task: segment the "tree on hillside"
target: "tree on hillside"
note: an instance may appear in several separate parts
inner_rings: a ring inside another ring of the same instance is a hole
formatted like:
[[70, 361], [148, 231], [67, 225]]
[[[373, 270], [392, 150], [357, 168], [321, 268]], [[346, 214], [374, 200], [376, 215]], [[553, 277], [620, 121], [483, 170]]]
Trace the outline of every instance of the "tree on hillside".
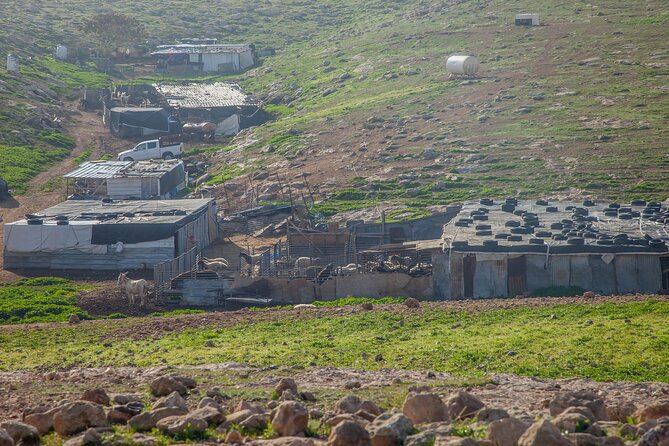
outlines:
[[95, 42], [99, 53], [107, 55], [113, 54], [120, 48], [129, 48], [140, 42], [144, 39], [146, 34], [144, 26], [140, 21], [133, 17], [125, 14], [113, 12], [106, 12], [97, 14], [89, 18], [84, 20], [82, 31], [90, 36]]

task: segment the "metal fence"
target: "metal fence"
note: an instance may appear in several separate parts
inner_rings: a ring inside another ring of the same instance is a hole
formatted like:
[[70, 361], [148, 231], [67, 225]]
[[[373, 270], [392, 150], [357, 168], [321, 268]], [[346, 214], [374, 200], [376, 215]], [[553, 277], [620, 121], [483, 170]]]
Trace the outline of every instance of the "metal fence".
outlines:
[[197, 245], [190, 249], [190, 250], [175, 258], [155, 265], [154, 270], [154, 278], [156, 297], [158, 303], [165, 303], [166, 291], [171, 288], [171, 280], [181, 274], [186, 272], [195, 270], [201, 258], [201, 251]]

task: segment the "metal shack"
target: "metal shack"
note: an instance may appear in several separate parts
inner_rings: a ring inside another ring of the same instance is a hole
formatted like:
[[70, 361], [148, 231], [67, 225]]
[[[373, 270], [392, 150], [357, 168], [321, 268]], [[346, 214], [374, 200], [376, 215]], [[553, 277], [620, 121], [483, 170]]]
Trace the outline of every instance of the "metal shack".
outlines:
[[161, 45], [150, 55], [158, 57], [161, 61], [158, 68], [168, 72], [178, 72], [185, 73], [193, 71], [236, 73], [246, 70], [255, 64], [255, 56], [253, 46], [249, 44], [199, 44], [181, 43], [172, 45]]
[[201, 248], [209, 245], [218, 235], [215, 200], [210, 199], [184, 199], [178, 200], [126, 201], [113, 202], [70, 200], [44, 210], [38, 214], [28, 214], [25, 219], [4, 225], [4, 264], [6, 268], [74, 269], [103, 270], [151, 269], [158, 263], [172, 259], [197, 245]]
[[198, 82], [184, 82], [180, 83], [157, 83], [152, 85], [156, 92], [159, 102], [176, 113], [182, 122], [202, 120], [217, 124], [216, 135], [235, 135], [242, 129], [263, 123], [267, 120], [267, 114], [261, 109], [262, 103], [251, 95], [247, 93], [237, 84], [228, 82], [203, 83]]
[[67, 183], [67, 195], [72, 199], [110, 198], [115, 200], [130, 199], [168, 199], [175, 198], [187, 185], [187, 176], [182, 160], [146, 160], [144, 161], [93, 161], [84, 163], [78, 168], [64, 176]]
[[577, 287], [606, 294], [638, 292], [656, 292], [662, 289], [669, 289], [669, 250], [666, 245], [669, 238], [669, 210], [659, 203], [648, 203], [638, 200], [629, 205], [609, 204], [597, 204], [591, 201], [581, 203], [535, 202], [520, 202], [514, 199], [503, 201], [482, 200], [478, 203], [466, 203], [458, 216], [443, 228], [443, 253], [433, 256], [433, 274], [435, 299], [450, 299], [516, 296], [551, 287]]

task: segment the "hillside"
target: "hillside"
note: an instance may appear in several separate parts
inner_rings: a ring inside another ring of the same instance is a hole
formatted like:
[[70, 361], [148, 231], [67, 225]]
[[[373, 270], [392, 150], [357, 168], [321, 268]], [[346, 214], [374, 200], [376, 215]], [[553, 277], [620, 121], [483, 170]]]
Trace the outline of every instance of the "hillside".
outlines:
[[[169, 41], [184, 35], [204, 35], [232, 42], [253, 42], [259, 49], [271, 45], [278, 53], [236, 80], [268, 103], [267, 109], [276, 115], [277, 120], [242, 134], [215, 155], [214, 181], [264, 169], [295, 179], [309, 173], [311, 184], [325, 201], [317, 209], [327, 214], [387, 202], [412, 206], [414, 215], [424, 213], [427, 206], [487, 195], [578, 197], [586, 195], [624, 201], [632, 197], [665, 200], [668, 163], [669, 53], [665, 44], [669, 36], [669, 10], [663, 1], [651, 0], [640, 7], [622, 1], [606, 0], [596, 5], [587, 3], [474, 1], [356, 2], [347, 0], [264, 2], [227, 1], [214, 3], [145, 0], [139, 13], [130, 1], [115, 2], [113, 10], [132, 13], [146, 25], [150, 42]], [[57, 42], [78, 46], [87, 41], [79, 30], [81, 20], [100, 10], [98, 2], [83, 0], [45, 5], [28, 0], [7, 6], [2, 25], [17, 28], [17, 34], [1, 38], [2, 56], [11, 50], [25, 58], [21, 79], [2, 73], [2, 148], [20, 159], [3, 165], [0, 171], [19, 191], [23, 180], [66, 154], [73, 144], [60, 141], [62, 129], [37, 130], [26, 123], [32, 115], [52, 115], [78, 85], [103, 85], [108, 76], [88, 68], [56, 63], [47, 56]], [[445, 58], [454, 53], [475, 54], [482, 63], [478, 79], [449, 79], [445, 72]], [[545, 26], [525, 28], [512, 25], [515, 12], [537, 12]], [[129, 65], [110, 75], [120, 80], [145, 74], [140, 65]], [[14, 180], [25, 149], [35, 154], [30, 171]], [[31, 84], [38, 83], [44, 94], [31, 92]]]

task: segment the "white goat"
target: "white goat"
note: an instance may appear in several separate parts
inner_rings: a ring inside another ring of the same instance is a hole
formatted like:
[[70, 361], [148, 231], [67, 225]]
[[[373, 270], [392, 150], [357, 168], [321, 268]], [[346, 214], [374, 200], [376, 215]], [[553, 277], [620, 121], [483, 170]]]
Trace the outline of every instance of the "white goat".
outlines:
[[312, 267], [310, 266], [315, 266], [316, 260], [309, 257], [298, 257], [295, 262], [294, 268], [295, 268], [294, 274], [298, 277], [305, 277], [307, 268]]
[[121, 272], [118, 277], [117, 284], [124, 292], [128, 297], [130, 306], [135, 304], [135, 296], [139, 297], [141, 307], [145, 306], [146, 291], [148, 286], [147, 281], [143, 279], [133, 280], [127, 277], [128, 272]]

